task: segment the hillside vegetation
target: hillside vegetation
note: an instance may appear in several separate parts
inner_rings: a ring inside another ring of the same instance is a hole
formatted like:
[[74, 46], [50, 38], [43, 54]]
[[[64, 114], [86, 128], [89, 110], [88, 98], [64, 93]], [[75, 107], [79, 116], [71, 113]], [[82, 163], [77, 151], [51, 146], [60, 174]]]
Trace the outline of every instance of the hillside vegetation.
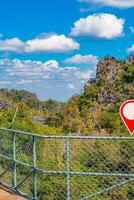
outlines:
[[[134, 99], [134, 58], [132, 55], [124, 61], [118, 61], [113, 57], [109, 56], [104, 58], [98, 63], [96, 73], [96, 78], [88, 81], [80, 95], [73, 96], [66, 103], [58, 102], [53, 100], [43, 101], [39, 101], [36, 95], [30, 92], [4, 89], [0, 89], [0, 126], [20, 130], [34, 132], [39, 134], [54, 135], [71, 135], [126, 136], [130, 136], [119, 115], [119, 108], [124, 100], [130, 99]], [[134, 165], [133, 161], [134, 155], [134, 146], [132, 141], [91, 141], [81, 141], [75, 140], [70, 143], [70, 169], [73, 171], [79, 171], [125, 173], [134, 173]], [[65, 144], [61, 141], [42, 140], [38, 139], [37, 144], [37, 166], [47, 170], [65, 170]], [[97, 192], [125, 180], [123, 177], [107, 177], [71, 176], [70, 180], [71, 184], [71, 200], [77, 200], [94, 192]], [[43, 175], [38, 173], [38, 194], [39, 200], [66, 200], [66, 177], [63, 175]], [[27, 163], [32, 164], [32, 138], [25, 136], [18, 136], [16, 141], [17, 151], [17, 159]], [[130, 200], [134, 199], [134, 187], [129, 183], [113, 191], [92, 199], [96, 200]], [[12, 151], [12, 137], [5, 132], [0, 131], [1, 135], [0, 146], [1, 152], [9, 156]], [[17, 179], [22, 180], [29, 173], [33, 171], [25, 167], [23, 168], [17, 164]], [[31, 178], [21, 186], [22, 191], [33, 192], [32, 180]], [[5, 160], [1, 159], [0, 172], [8, 166]], [[11, 173], [7, 174], [4, 181], [11, 184]]]
[[[23, 90], [19, 91], [15, 90], [1, 89], [0, 92], [0, 126], [10, 127], [27, 131], [37, 132], [41, 131], [45, 134], [54, 134], [60, 132], [63, 134], [74, 133], [72, 134], [86, 135], [97, 134], [101, 133], [116, 134], [118, 135], [127, 133], [126, 129], [122, 123], [119, 114], [119, 108], [122, 102], [125, 100], [134, 98], [134, 56], [131, 56], [124, 61], [117, 61], [114, 57], [108, 56], [103, 59], [98, 63], [96, 73], [96, 78], [88, 81], [83, 90], [81, 94], [74, 96], [67, 101], [67, 103], [58, 102], [54, 100], [50, 100], [42, 102], [38, 100], [37, 96], [34, 94]], [[18, 108], [17, 116], [13, 124], [11, 123], [13, 119], [15, 112], [16, 108]]]

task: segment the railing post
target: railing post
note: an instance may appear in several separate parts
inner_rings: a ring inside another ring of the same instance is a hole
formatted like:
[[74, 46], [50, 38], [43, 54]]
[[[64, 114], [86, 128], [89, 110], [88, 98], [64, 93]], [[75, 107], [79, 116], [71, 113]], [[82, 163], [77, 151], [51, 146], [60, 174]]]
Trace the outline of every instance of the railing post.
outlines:
[[17, 175], [16, 174], [16, 133], [13, 132], [13, 181], [12, 185], [13, 183], [13, 188], [16, 188], [17, 181], [16, 180]]
[[70, 200], [70, 153], [69, 140], [66, 139], [66, 200]]
[[34, 200], [37, 200], [37, 179], [36, 166], [36, 139], [34, 135], [33, 138], [33, 167], [34, 173], [33, 171], [34, 175], [33, 173], [34, 178], [33, 179], [34, 183], [34, 187], [33, 190], [34, 188], [33, 194]]

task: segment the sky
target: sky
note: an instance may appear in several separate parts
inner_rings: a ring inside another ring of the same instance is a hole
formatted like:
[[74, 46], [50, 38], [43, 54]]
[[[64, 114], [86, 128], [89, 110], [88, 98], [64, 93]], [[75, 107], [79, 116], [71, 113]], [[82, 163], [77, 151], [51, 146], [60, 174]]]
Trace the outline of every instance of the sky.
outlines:
[[0, 88], [19, 89], [24, 89], [36, 93], [40, 100], [54, 99], [62, 101], [65, 101], [73, 95], [81, 92], [84, 85], [89, 79], [95, 77], [96, 67], [99, 60], [105, 56], [110, 55], [114, 56], [118, 59], [124, 59], [130, 54], [134, 53], [134, 0], [50, 0], [25, 0], [21, 1], [15, 0], [2, 0], [0, 3], [0, 82]]

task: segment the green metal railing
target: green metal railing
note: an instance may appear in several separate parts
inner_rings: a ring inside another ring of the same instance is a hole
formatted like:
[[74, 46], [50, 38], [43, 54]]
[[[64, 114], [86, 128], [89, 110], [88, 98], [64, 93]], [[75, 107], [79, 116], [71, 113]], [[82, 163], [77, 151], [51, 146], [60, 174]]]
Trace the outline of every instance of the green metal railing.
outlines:
[[[134, 142], [134, 137], [112, 137], [80, 136], [51, 136], [39, 135], [31, 133], [2, 128], [0, 128], [0, 133], [4, 133], [5, 132], [11, 135], [12, 141], [12, 155], [10, 156], [4, 155], [1, 149], [0, 152], [0, 158], [4, 160], [4, 162], [9, 161], [11, 161], [12, 169], [12, 185], [8, 185], [3, 182], [1, 183], [4, 185], [9, 187], [13, 190], [25, 196], [29, 199], [37, 200], [38, 198], [38, 193], [37, 182], [38, 180], [37, 173], [40, 173], [48, 175], [64, 175], [66, 178], [66, 195], [65, 199], [67, 200], [76, 199], [71, 197], [71, 185], [70, 180], [72, 176], [77, 176], [104, 177], [102, 176], [109, 177], [116, 177], [121, 178], [121, 181], [118, 183], [109, 187], [103, 189], [99, 191], [91, 193], [79, 198], [79, 199], [83, 200], [90, 199], [97, 196], [115, 189], [129, 182], [133, 182], [134, 180], [134, 173], [125, 173], [119, 172], [121, 173], [113, 172], [102, 172], [86, 171], [82, 170], [78, 171], [72, 171], [70, 165], [70, 144], [73, 140], [82, 141], [129, 141]], [[64, 141], [65, 147], [65, 170], [49, 170], [38, 167], [37, 162], [37, 141], [38, 139], [45, 140], [60, 140]], [[23, 161], [16, 158], [16, 139], [19, 135], [19, 137], [24, 136], [24, 135], [32, 138], [32, 164]], [[33, 191], [32, 189], [33, 195], [31, 195], [31, 196], [19, 190], [19, 188], [29, 177], [33, 177]], [[16, 165], [18, 164], [21, 166], [25, 166], [32, 170], [32, 174], [28, 174], [24, 179], [19, 182], [18, 183], [17, 176], [17, 169]], [[8, 167], [3, 171], [1, 172], [0, 177], [2, 177], [6, 174], [10, 167]], [[0, 135], [0, 141], [3, 136], [4, 135]]]

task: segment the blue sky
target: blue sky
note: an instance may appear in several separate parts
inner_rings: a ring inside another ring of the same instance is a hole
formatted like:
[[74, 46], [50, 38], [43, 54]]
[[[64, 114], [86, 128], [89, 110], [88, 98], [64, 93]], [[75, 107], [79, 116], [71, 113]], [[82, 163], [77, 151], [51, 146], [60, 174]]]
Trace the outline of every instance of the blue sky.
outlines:
[[36, 93], [40, 99], [44, 100], [50, 98], [65, 101], [74, 94], [80, 92], [86, 81], [95, 76], [96, 65], [99, 59], [107, 55], [112, 55], [119, 59], [123, 59], [130, 53], [134, 53], [134, 0], [108, 0], [110, 1], [102, 0], [59, 0], [55, 1], [49, 0], [25, 0], [21, 1], [15, 0], [5, 0], [0, 2], [0, 11], [1, 15], [0, 20], [0, 73], [1, 77], [0, 82], [0, 87], [3, 88], [3, 87], [29, 90]]

